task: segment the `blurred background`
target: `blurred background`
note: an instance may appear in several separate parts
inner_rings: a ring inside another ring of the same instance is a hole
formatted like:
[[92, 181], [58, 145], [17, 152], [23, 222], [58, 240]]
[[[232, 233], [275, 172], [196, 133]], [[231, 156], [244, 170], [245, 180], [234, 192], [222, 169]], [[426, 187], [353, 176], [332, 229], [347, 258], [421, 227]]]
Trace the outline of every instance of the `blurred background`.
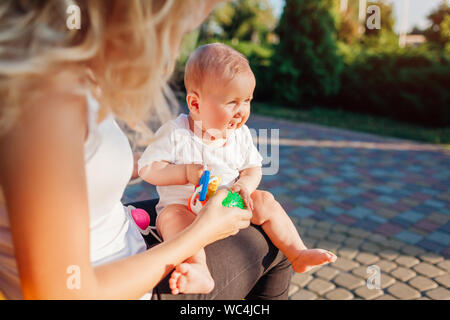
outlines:
[[[444, 144], [450, 144], [450, 8], [447, 1], [437, 0], [247, 0], [235, 0], [220, 5], [200, 28], [186, 37], [173, 82], [178, 91], [183, 92], [183, 68], [189, 54], [200, 45], [213, 42], [223, 42], [243, 53], [249, 60], [257, 80], [253, 112], [270, 116], [292, 119], [421, 141]], [[379, 6], [380, 29], [368, 29], [365, 22], [374, 22], [374, 12], [366, 10], [373, 5]]]

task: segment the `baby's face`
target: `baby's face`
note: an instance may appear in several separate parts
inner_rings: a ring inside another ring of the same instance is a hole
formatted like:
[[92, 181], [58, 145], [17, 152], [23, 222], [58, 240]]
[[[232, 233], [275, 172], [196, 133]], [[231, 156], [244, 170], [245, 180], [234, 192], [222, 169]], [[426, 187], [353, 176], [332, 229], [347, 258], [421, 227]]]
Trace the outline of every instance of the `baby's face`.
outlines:
[[249, 117], [250, 113], [250, 103], [253, 98], [253, 94], [256, 83], [253, 73], [246, 73], [244, 74], [239, 74], [232, 80], [227, 83], [218, 80], [207, 89], [201, 97], [201, 102], [199, 107], [200, 111], [200, 116], [204, 129], [209, 131], [212, 135], [218, 137], [216, 133], [220, 130], [221, 137], [227, 137], [226, 131], [238, 129], [245, 124]]

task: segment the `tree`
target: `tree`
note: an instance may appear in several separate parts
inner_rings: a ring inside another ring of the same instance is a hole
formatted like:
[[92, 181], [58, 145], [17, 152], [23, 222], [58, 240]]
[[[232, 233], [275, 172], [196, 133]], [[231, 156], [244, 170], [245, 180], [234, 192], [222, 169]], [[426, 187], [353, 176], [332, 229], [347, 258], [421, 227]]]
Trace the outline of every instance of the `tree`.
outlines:
[[427, 19], [431, 22], [431, 26], [425, 30], [425, 35], [428, 41], [433, 44], [440, 48], [444, 48], [448, 44], [450, 40], [450, 8], [447, 1], [445, 0], [440, 5], [437, 9], [430, 13]]
[[337, 53], [337, 23], [338, 15], [335, 0], [286, 0], [285, 7], [278, 26], [275, 31], [279, 37], [280, 41], [272, 58], [273, 82], [274, 94], [276, 98], [294, 105], [314, 102], [331, 96], [339, 91], [339, 77], [342, 67], [342, 59]]
[[274, 29], [277, 21], [274, 15], [273, 10], [268, 0], [236, 0], [224, 3], [213, 12], [208, 20], [203, 26], [203, 31], [201, 35], [201, 40], [213, 37], [229, 40], [231, 39], [257, 42], [264, 41], [268, 33]]
[[347, 44], [351, 44], [355, 42], [359, 37], [358, 31], [359, 25], [357, 17], [355, 14], [355, 10], [353, 6], [349, 6], [345, 12], [341, 13], [340, 22], [338, 30], [338, 39], [342, 41]]

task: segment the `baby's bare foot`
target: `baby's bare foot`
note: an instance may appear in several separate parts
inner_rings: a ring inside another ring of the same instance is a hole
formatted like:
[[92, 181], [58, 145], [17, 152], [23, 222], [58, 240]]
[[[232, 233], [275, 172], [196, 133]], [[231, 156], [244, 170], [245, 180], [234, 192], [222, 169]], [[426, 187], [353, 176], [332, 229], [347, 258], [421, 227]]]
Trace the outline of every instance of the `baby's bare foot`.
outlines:
[[206, 294], [212, 291], [215, 284], [208, 269], [206, 265], [198, 263], [182, 263], [176, 267], [171, 276], [169, 280], [169, 285], [171, 290], [174, 295], [181, 293], [193, 293]]
[[320, 249], [307, 249], [299, 252], [297, 256], [291, 263], [295, 272], [300, 273], [306, 272], [310, 270], [315, 267], [328, 263], [336, 261], [337, 257], [333, 253], [326, 250]]

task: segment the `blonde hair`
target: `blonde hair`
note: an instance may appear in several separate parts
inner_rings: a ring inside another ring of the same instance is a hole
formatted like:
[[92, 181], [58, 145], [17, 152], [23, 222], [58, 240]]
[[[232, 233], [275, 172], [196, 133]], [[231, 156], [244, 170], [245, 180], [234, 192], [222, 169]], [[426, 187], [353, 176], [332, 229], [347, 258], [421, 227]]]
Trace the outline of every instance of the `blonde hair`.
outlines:
[[[180, 42], [183, 35], [200, 17], [195, 15], [200, 13], [208, 1], [190, 0], [56, 0], [41, 1], [25, 0], [2, 0], [0, 6], [0, 135], [13, 127], [26, 104], [33, 94], [38, 94], [43, 81], [55, 82], [59, 75], [69, 72], [81, 79], [80, 86], [70, 90], [77, 93], [86, 87], [90, 89], [98, 88], [102, 92], [99, 101], [101, 106], [99, 114], [101, 120], [109, 111], [135, 129], [143, 119], [152, 116], [162, 119], [167, 119], [172, 117], [167, 100], [175, 100], [167, 84], [174, 66], [174, 62], [177, 56], [173, 44]], [[69, 15], [66, 11], [70, 5], [77, 5], [81, 10], [81, 29], [69, 30], [65, 23]]]
[[211, 83], [211, 81], [218, 80], [226, 82], [231, 81], [236, 75], [244, 73], [252, 73], [248, 60], [244, 55], [232, 48], [222, 43], [211, 43], [199, 47], [191, 54], [186, 64], [185, 69], [184, 81], [187, 93], [189, 93], [200, 90], [205, 83]]

